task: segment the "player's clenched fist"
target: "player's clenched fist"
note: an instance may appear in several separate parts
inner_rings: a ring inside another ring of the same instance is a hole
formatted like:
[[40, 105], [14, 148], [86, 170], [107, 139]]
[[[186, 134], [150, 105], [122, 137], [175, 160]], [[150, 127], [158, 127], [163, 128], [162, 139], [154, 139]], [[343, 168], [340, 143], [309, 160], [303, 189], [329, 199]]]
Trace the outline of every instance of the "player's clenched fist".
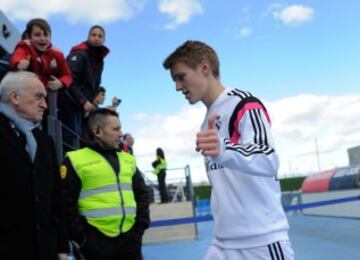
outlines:
[[218, 135], [217, 130], [215, 124], [217, 116], [216, 114], [212, 114], [209, 119], [208, 122], [208, 128], [207, 130], [203, 130], [197, 133], [196, 140], [196, 149], [197, 151], [201, 151], [204, 156], [209, 156], [214, 157], [219, 155], [220, 151], [220, 147]]

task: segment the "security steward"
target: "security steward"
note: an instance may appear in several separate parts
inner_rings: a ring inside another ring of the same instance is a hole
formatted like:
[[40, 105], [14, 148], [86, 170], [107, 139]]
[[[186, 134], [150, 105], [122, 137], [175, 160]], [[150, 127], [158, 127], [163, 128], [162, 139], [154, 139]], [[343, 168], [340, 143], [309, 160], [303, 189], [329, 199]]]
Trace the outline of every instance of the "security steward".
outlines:
[[153, 174], [157, 175], [159, 188], [160, 193], [161, 203], [165, 203], [169, 202], [169, 200], [166, 185], [166, 175], [167, 163], [165, 159], [165, 155], [163, 150], [160, 147], [156, 149], [156, 160], [152, 163], [153, 169], [154, 167]]
[[60, 169], [64, 187], [66, 210], [69, 232], [71, 238], [79, 248], [79, 252], [88, 260], [129, 259], [133, 260], [142, 259], [141, 247], [144, 230], [148, 228], [150, 223], [149, 212], [149, 195], [141, 173], [137, 169], [134, 157], [128, 153], [118, 150], [121, 134], [121, 126], [117, 113], [107, 109], [99, 109], [91, 113], [88, 120], [88, 127], [91, 134], [92, 141], [87, 147], [67, 153], [65, 160]]

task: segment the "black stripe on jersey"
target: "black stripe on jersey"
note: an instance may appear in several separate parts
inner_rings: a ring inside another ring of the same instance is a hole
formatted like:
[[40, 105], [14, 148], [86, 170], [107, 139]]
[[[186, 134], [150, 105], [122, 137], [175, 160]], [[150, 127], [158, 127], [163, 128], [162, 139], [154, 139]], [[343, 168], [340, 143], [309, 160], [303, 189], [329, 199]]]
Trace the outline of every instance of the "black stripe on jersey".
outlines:
[[267, 152], [267, 150], [272, 150], [273, 148], [267, 145], [263, 145], [251, 144], [244, 147], [244, 145], [238, 144], [233, 144], [229, 141], [225, 141], [226, 148], [227, 147], [231, 147], [235, 149], [240, 149], [246, 152], [250, 153], [255, 150], [261, 151], [263, 152]]
[[268, 245], [268, 249], [271, 257], [271, 260], [275, 260], [272, 250], [271, 245]]
[[226, 146], [225, 150], [226, 149], [229, 150], [233, 150], [238, 152], [242, 154], [242, 155], [247, 157], [248, 156], [255, 154], [263, 154], [268, 155], [274, 152], [274, 149], [270, 148], [271, 147], [266, 147], [266, 149], [255, 149], [251, 151], [246, 151], [245, 149], [241, 148], [235, 148], [231, 146]]
[[255, 117], [253, 113], [251, 112], [254, 112], [250, 110], [249, 112], [250, 116], [250, 120], [254, 130], [254, 142], [255, 144], [259, 143], [258, 140], [259, 139], [258, 136], [259, 138], [258, 128], [256, 127], [257, 125], [255, 121]]
[[[235, 123], [239, 112], [245, 105], [245, 104], [253, 102], [259, 103], [264, 109], [266, 112], [266, 109], [264, 105], [262, 104], [260, 100], [252, 96], [249, 97], [243, 98], [242, 98], [238, 104], [236, 106], [230, 118], [228, 128], [228, 132], [230, 137], [232, 136], [235, 130]], [[241, 98], [241, 96], [237, 95], [238, 96]], [[228, 94], [230, 94], [229, 92]]]
[[265, 151], [271, 149], [272, 151], [272, 147], [271, 147], [267, 145], [250, 144], [246, 145], [236, 144], [231, 143], [230, 139], [225, 138], [224, 141], [226, 148], [231, 147], [236, 149], [240, 149], [247, 152], [250, 152], [256, 149], [260, 151]]
[[268, 145], [268, 141], [266, 128], [265, 127], [264, 122], [265, 121], [261, 120], [261, 112], [258, 108], [256, 111], [258, 117], [260, 121], [261, 127], [263, 130], [264, 135], [263, 137], [263, 141], [265, 145]]
[[276, 259], [280, 260], [279, 256], [275, 243], [274, 243], [271, 245], [275, 253], [276, 257]]
[[284, 257], [283, 250], [282, 250], [280, 242], [276, 242], [276, 244], [278, 247], [280, 254], [281, 258], [279, 259], [284, 260], [285, 258]]
[[232, 90], [227, 94], [230, 96], [238, 96], [242, 99], [249, 97], [250, 97], [253, 95], [249, 92], [242, 91], [236, 88]]
[[274, 152], [274, 149], [266, 145], [249, 145], [245, 146], [245, 147], [239, 144], [232, 144], [229, 139], [225, 139], [225, 149], [236, 151], [240, 153], [244, 156], [249, 156], [253, 154], [258, 154], [262, 153], [268, 155]]
[[263, 121], [261, 115], [261, 111], [258, 109], [254, 109], [256, 110], [250, 110], [250, 116], [254, 130], [255, 133], [254, 138], [254, 143], [259, 144], [263, 144], [268, 145], [267, 134], [267, 132]]
[[250, 110], [249, 112], [251, 121], [253, 127], [254, 133], [254, 143], [257, 144], [262, 144], [261, 140], [263, 139], [261, 137], [262, 133], [259, 120], [256, 115], [254, 110]]

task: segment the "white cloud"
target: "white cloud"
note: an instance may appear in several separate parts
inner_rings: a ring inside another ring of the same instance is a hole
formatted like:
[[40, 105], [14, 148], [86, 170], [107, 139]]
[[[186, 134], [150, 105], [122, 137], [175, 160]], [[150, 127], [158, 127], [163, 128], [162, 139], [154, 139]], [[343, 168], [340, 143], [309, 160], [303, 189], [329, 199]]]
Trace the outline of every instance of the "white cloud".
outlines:
[[160, 12], [167, 15], [171, 21], [165, 25], [165, 29], [175, 29], [180, 25], [185, 24], [189, 22], [192, 16], [203, 13], [203, 9], [201, 4], [199, 0], [160, 0], [158, 6]]
[[250, 36], [252, 33], [252, 29], [249, 27], [242, 27], [240, 30], [239, 35], [241, 38], [245, 38]]
[[320, 157], [320, 163], [321, 169], [328, 169], [333, 167], [346, 165], [348, 162], [346, 150], [350, 147], [360, 144], [360, 120], [357, 119], [360, 112], [360, 95], [344, 96], [327, 96], [305, 95], [300, 95], [294, 97], [286, 98], [268, 104], [269, 109], [273, 120], [273, 133], [277, 147], [282, 158], [282, 172], [288, 172], [289, 170], [287, 163], [291, 162], [291, 168], [300, 171], [314, 171], [318, 169], [316, 154], [316, 149], [315, 140], [317, 140]]
[[127, 20], [131, 18], [143, 9], [145, 0], [75, 0], [77, 1], [69, 0], [64, 0], [60, 1], [54, 0], [37, 0], [33, 1], [17, 0], [1, 0], [1, 8], [8, 17], [13, 20], [28, 20], [35, 17], [41, 17], [46, 19], [52, 15], [60, 15], [65, 17], [71, 23], [83, 22], [88, 23], [107, 23], [119, 20]]
[[[199, 172], [197, 180], [205, 180], [206, 178], [203, 168], [203, 160], [201, 155], [195, 151], [195, 137], [203, 118], [205, 111], [204, 107], [192, 106], [187, 106], [176, 114], [167, 116], [163, 115], [150, 115], [142, 116], [142, 127], [133, 133], [135, 140], [134, 149], [139, 166], [143, 171], [151, 170], [151, 163], [155, 158], [155, 151], [157, 147], [161, 147], [164, 149], [169, 168], [175, 168], [184, 167], [189, 164]], [[136, 119], [140, 119], [137, 115]], [[152, 177], [149, 173], [148, 177]]]
[[282, 21], [285, 25], [292, 26], [296, 26], [308, 22], [312, 20], [314, 14], [314, 10], [310, 7], [299, 5], [295, 5], [287, 6], [287, 7], [280, 10], [281, 6], [282, 5], [272, 5], [269, 10], [273, 10], [273, 17]]
[[[343, 166], [347, 164], [347, 148], [360, 144], [360, 95], [346, 96], [334, 96], [299, 95], [297, 96], [284, 98], [280, 100], [269, 102], [263, 100], [269, 111], [272, 122], [272, 130], [277, 150], [280, 157], [281, 166], [279, 172], [281, 178], [285, 175], [310, 172], [318, 169], [315, 147], [315, 139], [317, 139], [319, 149], [321, 169], [327, 169], [337, 166]], [[141, 170], [151, 170], [151, 163], [155, 158], [155, 151], [156, 147], [162, 147], [166, 154], [170, 168], [184, 167], [186, 164], [190, 164], [194, 181], [206, 180], [202, 156], [194, 150], [195, 146], [195, 136], [200, 127], [205, 111], [202, 106], [187, 106], [176, 114], [168, 116], [164, 115], [148, 115], [140, 117], [144, 120], [141, 128], [133, 133], [135, 137], [135, 153]]]

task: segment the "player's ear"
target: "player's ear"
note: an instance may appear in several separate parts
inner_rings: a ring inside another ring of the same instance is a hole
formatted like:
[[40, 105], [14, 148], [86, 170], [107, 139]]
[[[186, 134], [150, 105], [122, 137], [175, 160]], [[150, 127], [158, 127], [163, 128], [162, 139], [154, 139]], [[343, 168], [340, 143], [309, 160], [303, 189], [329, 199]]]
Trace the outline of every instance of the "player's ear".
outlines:
[[201, 71], [205, 73], [206, 75], [211, 74], [211, 68], [210, 64], [208, 60], [202, 60], [200, 64], [201, 70]]

